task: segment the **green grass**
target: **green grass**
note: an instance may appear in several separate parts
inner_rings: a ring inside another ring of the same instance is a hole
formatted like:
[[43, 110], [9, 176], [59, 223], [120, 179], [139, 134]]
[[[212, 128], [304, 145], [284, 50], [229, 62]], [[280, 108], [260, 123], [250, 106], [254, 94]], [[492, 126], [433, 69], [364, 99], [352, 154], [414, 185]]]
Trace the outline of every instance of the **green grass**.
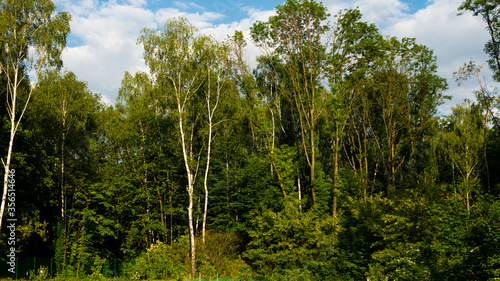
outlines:
[[[57, 278], [44, 279], [44, 280], [51, 281], [63, 281], [61, 280], [70, 281], [96, 281], [93, 279], [87, 278], [83, 278], [69, 277], [65, 278], [63, 277], [59, 278], [55, 277]], [[132, 280], [124, 277], [117, 277], [115, 278], [107, 278], [102, 280], [117, 281], [125, 281]], [[0, 281], [10, 281], [15, 280], [15, 279], [9, 278], [0, 278]], [[164, 281], [166, 280], [164, 279], [147, 279], [147, 281]], [[172, 279], [167, 279], [166, 281], [176, 281], [178, 280]], [[31, 279], [27, 279], [23, 278], [25, 279], [17, 279], [18, 280], [29, 280]], [[204, 280], [207, 281], [209, 280]]]

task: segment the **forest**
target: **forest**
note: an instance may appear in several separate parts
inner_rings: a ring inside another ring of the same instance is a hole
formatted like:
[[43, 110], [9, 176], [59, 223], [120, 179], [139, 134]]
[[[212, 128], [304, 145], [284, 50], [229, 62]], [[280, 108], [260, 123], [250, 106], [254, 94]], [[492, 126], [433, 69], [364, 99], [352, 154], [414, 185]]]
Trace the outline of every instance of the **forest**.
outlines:
[[[339, 10], [334, 22], [326, 22], [330, 12], [321, 3], [307, 0], [286, 0], [267, 21], [254, 22], [249, 39], [239, 30], [222, 42], [198, 31], [186, 18], [171, 18], [159, 29], [144, 28], [136, 42], [143, 47], [148, 72], [124, 73], [116, 104], [108, 105], [81, 80], [63, 66], [61, 58], [70, 29], [71, 14], [57, 11], [51, 0], [1, 0], [0, 5], [0, 111], [1, 118], [0, 145], [4, 179], [0, 217], [0, 262], [7, 265], [14, 250], [16, 257], [53, 258], [59, 273], [75, 274], [81, 264], [117, 259], [130, 262], [123, 278], [177, 280], [202, 276], [255, 280], [500, 280], [500, 100], [497, 89], [489, 86], [479, 63], [468, 61], [454, 73], [455, 82], [437, 76], [436, 55], [416, 39], [383, 36], [375, 25], [363, 21], [359, 9]], [[490, 0], [464, 0], [456, 13], [472, 13], [482, 19], [491, 36], [485, 47], [494, 81], [500, 81], [500, 5]], [[449, 116], [439, 115], [437, 109], [453, 94], [447, 91], [449, 83], [462, 83], [468, 80], [477, 82], [476, 98], [456, 105]], [[262, 51], [253, 70], [246, 58], [246, 45], [251, 39]], [[102, 274], [94, 271], [92, 280], [105, 280]]]

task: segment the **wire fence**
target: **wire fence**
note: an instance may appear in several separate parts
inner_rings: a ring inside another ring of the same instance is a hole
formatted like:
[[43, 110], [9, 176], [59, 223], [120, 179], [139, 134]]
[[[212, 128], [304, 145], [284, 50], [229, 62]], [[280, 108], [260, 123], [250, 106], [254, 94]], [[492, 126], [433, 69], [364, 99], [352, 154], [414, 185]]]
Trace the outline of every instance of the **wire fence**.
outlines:
[[12, 262], [4, 262], [0, 263], [0, 277], [9, 277], [13, 279], [30, 279], [35, 275], [45, 275], [50, 278], [58, 276], [84, 278], [89, 276], [96, 271], [105, 277], [109, 278], [126, 276], [126, 269], [127, 265], [134, 264], [134, 260], [125, 260], [117, 259], [96, 261], [95, 259], [85, 260], [73, 260], [57, 261], [53, 258], [39, 258], [35, 257], [31, 258], [16, 257], [15, 264]]
[[[37, 275], [44, 275], [45, 279], [53, 278], [57, 277], [72, 278], [92, 279], [92, 274], [102, 274], [103, 277], [109, 278], [134, 279], [127, 270], [135, 266], [135, 260], [111, 259], [112, 260], [92, 259], [84, 260], [78, 259], [59, 261], [53, 258], [41, 258], [35, 257], [31, 258], [23, 257], [18, 257], [12, 262], [0, 262], [0, 278], [10, 278], [16, 280], [23, 280], [32, 279]], [[184, 278], [185, 281], [235, 281], [238, 279], [227, 279], [219, 278], [218, 274], [210, 276], [202, 276], [200, 272], [198, 278]], [[163, 276], [163, 280], [169, 276]]]

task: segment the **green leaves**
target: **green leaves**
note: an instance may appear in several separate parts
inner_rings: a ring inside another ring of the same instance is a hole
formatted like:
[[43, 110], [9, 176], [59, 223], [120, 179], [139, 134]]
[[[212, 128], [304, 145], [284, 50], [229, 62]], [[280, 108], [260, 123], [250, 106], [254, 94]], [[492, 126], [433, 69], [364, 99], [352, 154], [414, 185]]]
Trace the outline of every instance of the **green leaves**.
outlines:
[[264, 210], [253, 219], [252, 224], [255, 229], [248, 232], [252, 239], [249, 244], [245, 255], [264, 277], [276, 280], [283, 278], [291, 272], [301, 275], [312, 277], [312, 273], [310, 270], [311, 262], [317, 254], [317, 247], [322, 242], [324, 233], [320, 230], [329, 222], [326, 220], [321, 221], [316, 213], [312, 211], [302, 213], [299, 210], [298, 202], [294, 200], [285, 200], [283, 210], [279, 212], [275, 212], [270, 210]]
[[[33, 252], [30, 238], [43, 240], [43, 252], [50, 252], [50, 237], [58, 236], [54, 245], [57, 258], [70, 257], [90, 260], [96, 255], [108, 258], [136, 258], [136, 265], [130, 265], [130, 275], [139, 278], [182, 278], [197, 270], [206, 275], [223, 274], [248, 280], [257, 277], [273, 280], [485, 280], [499, 277], [499, 208], [495, 198], [484, 196], [485, 162], [495, 171], [499, 148], [498, 127], [490, 128], [484, 110], [496, 107], [495, 99], [482, 87], [479, 102], [457, 106], [450, 117], [438, 118], [435, 111], [445, 97], [446, 81], [437, 75], [436, 58], [431, 50], [411, 38], [382, 37], [375, 25], [363, 22], [360, 10], [346, 10], [338, 14], [334, 23], [326, 23], [328, 12], [322, 4], [304, 0], [291, 0], [277, 6], [277, 14], [251, 28], [252, 39], [265, 52], [253, 73], [244, 58], [245, 37], [240, 31], [223, 43], [201, 33], [183, 17], [169, 20], [159, 29], [144, 29], [137, 43], [142, 44], [149, 72], [125, 73], [115, 106], [106, 107], [73, 73], [52, 69], [41, 72], [27, 123], [19, 127], [19, 152], [13, 155], [23, 188], [18, 197], [24, 206], [21, 249], [26, 256]], [[16, 45], [1, 51], [3, 66], [20, 52], [21, 68], [0, 80], [2, 90], [15, 75], [27, 73], [26, 45], [53, 46], [65, 35], [66, 14], [51, 14], [50, 23], [43, 24], [47, 12], [54, 7], [49, 1], [16, 1], [40, 6], [39, 10], [18, 5], [2, 11], [2, 35], [2, 46], [14, 40], [14, 33], [6, 29], [27, 27], [33, 37], [17, 37]], [[462, 79], [480, 73], [471, 63], [461, 70]], [[22, 99], [27, 101], [30, 83], [17, 81]], [[207, 203], [206, 242], [202, 245], [205, 198]], [[56, 220], [61, 204], [67, 208], [64, 220]], [[40, 19], [29, 25], [30, 17], [14, 17], [16, 11]], [[492, 1], [466, 1], [471, 9]], [[498, 177], [492, 176], [493, 190], [488, 196], [498, 193]], [[67, 201], [59, 201], [65, 190]], [[0, 142], [6, 145], [4, 132]]]
[[466, 11], [471, 11], [474, 16], [480, 16], [487, 26], [486, 27], [490, 35], [490, 39], [485, 43], [484, 51], [490, 58], [488, 61], [490, 68], [493, 72], [493, 77], [495, 81], [500, 81], [500, 9], [499, 2], [495, 0], [466, 0], [458, 7], [459, 15], [463, 14]]
[[[0, 3], [0, 30], [2, 35], [0, 38], [1, 45], [6, 47], [6, 56], [2, 56], [2, 68], [6, 68], [6, 63], [19, 65], [21, 61], [27, 60], [28, 69], [33, 67], [38, 69], [44, 62], [51, 66], [61, 66], [62, 62], [60, 56], [66, 44], [66, 40], [67, 36], [70, 31], [69, 22], [71, 18], [70, 14], [66, 12], [59, 13], [55, 13], [56, 8], [51, 0], [5, 0]], [[35, 54], [34, 53], [28, 61], [28, 47], [33, 47]]]

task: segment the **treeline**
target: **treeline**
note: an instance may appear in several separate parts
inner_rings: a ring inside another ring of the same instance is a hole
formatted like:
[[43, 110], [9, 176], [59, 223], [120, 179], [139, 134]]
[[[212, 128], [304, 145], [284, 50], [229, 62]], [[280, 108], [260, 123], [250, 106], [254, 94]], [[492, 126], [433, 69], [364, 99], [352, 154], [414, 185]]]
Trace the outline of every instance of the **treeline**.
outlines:
[[[472, 62], [459, 69], [455, 76], [458, 82], [473, 78], [479, 81], [476, 101], [464, 101], [448, 116], [438, 116], [437, 109], [446, 98], [447, 81], [437, 75], [436, 58], [431, 50], [409, 38], [383, 37], [374, 25], [362, 21], [359, 9], [341, 11], [332, 23], [325, 22], [330, 15], [322, 4], [305, 0], [287, 0], [267, 22], [256, 22], [251, 29], [252, 41], [264, 51], [253, 71], [245, 59], [246, 40], [240, 31], [221, 42], [201, 33], [184, 18], [171, 19], [160, 29], [144, 29], [137, 41], [144, 46], [144, 57], [150, 72], [124, 75], [116, 104], [109, 107], [71, 72], [56, 66], [40, 68], [35, 88], [27, 80], [17, 85], [19, 105], [28, 101], [27, 110], [16, 132], [11, 167], [15, 172], [18, 228], [16, 237], [18, 256], [56, 257], [57, 263], [96, 259], [137, 259], [131, 277], [152, 278], [218, 275], [243, 279], [300, 280], [491, 280], [500, 277], [500, 132], [498, 117], [499, 99], [483, 80], [481, 69]], [[8, 155], [12, 100], [0, 99], [3, 128], [0, 132], [1, 155]], [[14, 73], [2, 72], [1, 94], [11, 94], [12, 75], [25, 73], [27, 63]], [[11, 62], [10, 48], [1, 50], [3, 66]], [[0, 245], [7, 255], [6, 227]]]

